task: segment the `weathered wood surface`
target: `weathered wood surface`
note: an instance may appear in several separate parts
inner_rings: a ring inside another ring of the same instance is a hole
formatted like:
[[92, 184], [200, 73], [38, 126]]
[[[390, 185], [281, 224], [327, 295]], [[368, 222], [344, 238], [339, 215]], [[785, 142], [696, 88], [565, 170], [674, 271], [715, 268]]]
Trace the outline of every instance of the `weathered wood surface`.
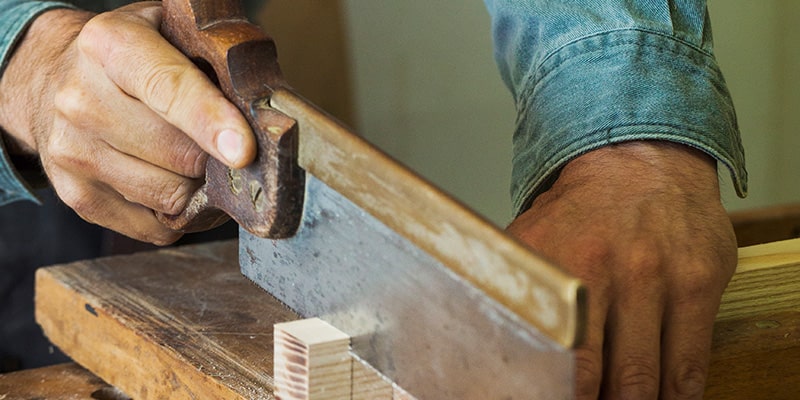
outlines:
[[274, 323], [297, 319], [296, 315], [240, 275], [236, 262], [238, 249], [235, 241], [211, 244], [74, 263], [70, 265], [43, 269], [37, 275], [36, 317], [50, 339], [80, 364], [137, 399], [272, 399], [272, 332]]
[[[272, 398], [272, 331], [274, 323], [297, 319], [294, 315], [239, 274], [236, 262], [236, 243], [227, 242], [82, 262], [42, 270], [38, 276], [37, 317], [51, 339], [68, 354], [101, 377], [138, 399], [159, 398]], [[740, 249], [740, 266], [725, 295], [715, 328], [713, 355], [706, 399], [796, 399], [800, 384], [800, 240]]]
[[74, 363], [68, 363], [47, 367], [27, 370], [6, 374], [0, 374], [0, 400], [82, 400], [86, 399], [107, 400], [131, 400], [128, 396], [105, 382], [87, 370]]
[[739, 266], [723, 297], [723, 301], [716, 320], [710, 373], [706, 394], [707, 399], [747, 399], [794, 400], [800, 396], [800, 239], [796, 239], [743, 248], [739, 252]]

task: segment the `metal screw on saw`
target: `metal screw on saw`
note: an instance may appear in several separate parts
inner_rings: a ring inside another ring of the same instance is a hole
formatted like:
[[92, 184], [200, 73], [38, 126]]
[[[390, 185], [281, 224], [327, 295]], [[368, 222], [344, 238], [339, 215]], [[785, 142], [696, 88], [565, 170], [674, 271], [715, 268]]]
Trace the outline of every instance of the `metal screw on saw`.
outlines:
[[252, 180], [254, 181], [250, 181], [250, 190], [251, 198], [253, 205], [257, 212], [259, 212], [263, 210], [265, 206], [264, 196], [262, 196], [263, 192], [263, 188], [258, 181]]
[[229, 181], [229, 186], [231, 191], [234, 195], [238, 195], [242, 191], [243, 185], [243, 180], [244, 180], [242, 176], [241, 171], [234, 169], [229, 169], [228, 175]]

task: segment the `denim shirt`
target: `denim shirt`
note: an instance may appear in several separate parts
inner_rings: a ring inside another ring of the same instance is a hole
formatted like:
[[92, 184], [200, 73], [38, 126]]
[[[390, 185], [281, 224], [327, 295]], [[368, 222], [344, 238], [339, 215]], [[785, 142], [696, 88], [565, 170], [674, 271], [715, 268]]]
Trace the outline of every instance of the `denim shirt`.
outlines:
[[513, 141], [512, 197], [515, 215], [527, 209], [535, 196], [547, 189], [567, 162], [588, 151], [610, 144], [634, 140], [663, 140], [685, 144], [706, 151], [729, 169], [738, 195], [745, 196], [747, 189], [747, 175], [744, 165], [744, 154], [731, 98], [713, 54], [711, 28], [705, 0], [526, 0], [484, 0], [491, 15], [496, 58], [502, 77], [514, 96], [518, 115]]
[[[705, 0], [485, 0], [492, 22], [496, 59], [503, 78], [514, 96], [518, 114], [513, 139], [512, 197], [515, 215], [525, 210], [536, 195], [547, 189], [567, 162], [585, 152], [610, 144], [633, 140], [665, 140], [684, 144], [706, 151], [730, 170], [737, 192], [744, 197], [747, 189], [744, 157], [733, 105], [724, 80], [713, 55], [711, 31]], [[32, 18], [48, 8], [63, 7], [63, 3], [16, 0], [0, 0], [0, 51], [4, 66], [13, 45]], [[16, 200], [34, 199], [13, 169], [0, 143], [0, 205]]]

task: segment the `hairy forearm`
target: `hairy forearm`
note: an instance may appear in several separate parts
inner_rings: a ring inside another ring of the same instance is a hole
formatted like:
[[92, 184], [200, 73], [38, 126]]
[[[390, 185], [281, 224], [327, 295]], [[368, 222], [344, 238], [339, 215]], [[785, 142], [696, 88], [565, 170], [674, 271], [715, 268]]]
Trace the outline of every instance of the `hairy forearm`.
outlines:
[[585, 154], [567, 164], [559, 178], [559, 183], [583, 184], [587, 181], [599, 179], [607, 185], [623, 185], [627, 187], [635, 187], [640, 193], [671, 191], [677, 194], [693, 197], [700, 196], [712, 200], [719, 200], [719, 185], [715, 160], [704, 152], [685, 145], [663, 141], [633, 141], [615, 145], [607, 146]]
[[12, 153], [27, 154], [37, 154], [36, 131], [49, 125], [46, 121], [52, 118], [54, 82], [59, 81], [59, 73], [67, 49], [74, 44], [74, 40], [84, 24], [93, 15], [85, 12], [67, 9], [56, 9], [44, 13], [34, 20], [15, 50], [0, 80], [0, 125], [6, 133], [4, 139]]

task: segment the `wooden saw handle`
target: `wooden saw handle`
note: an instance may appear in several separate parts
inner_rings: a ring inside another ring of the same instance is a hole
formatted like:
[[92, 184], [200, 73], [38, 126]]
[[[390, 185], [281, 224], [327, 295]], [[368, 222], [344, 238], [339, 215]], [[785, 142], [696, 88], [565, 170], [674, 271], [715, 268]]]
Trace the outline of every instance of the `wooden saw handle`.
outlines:
[[280, 238], [292, 236], [297, 229], [301, 217], [304, 189], [304, 172], [297, 164], [298, 139], [296, 121], [269, 106], [269, 100], [274, 90], [285, 85], [278, 63], [274, 42], [256, 26], [248, 22], [239, 0], [163, 0], [162, 34], [216, 82], [228, 99], [235, 104], [247, 119], [255, 134], [258, 145], [256, 160], [244, 169], [231, 169], [212, 157], [207, 161], [205, 182], [194, 194], [185, 210], [177, 215], [156, 214], [160, 221], [172, 229], [187, 232], [206, 230], [224, 223], [230, 216], [249, 232], [261, 237]]

